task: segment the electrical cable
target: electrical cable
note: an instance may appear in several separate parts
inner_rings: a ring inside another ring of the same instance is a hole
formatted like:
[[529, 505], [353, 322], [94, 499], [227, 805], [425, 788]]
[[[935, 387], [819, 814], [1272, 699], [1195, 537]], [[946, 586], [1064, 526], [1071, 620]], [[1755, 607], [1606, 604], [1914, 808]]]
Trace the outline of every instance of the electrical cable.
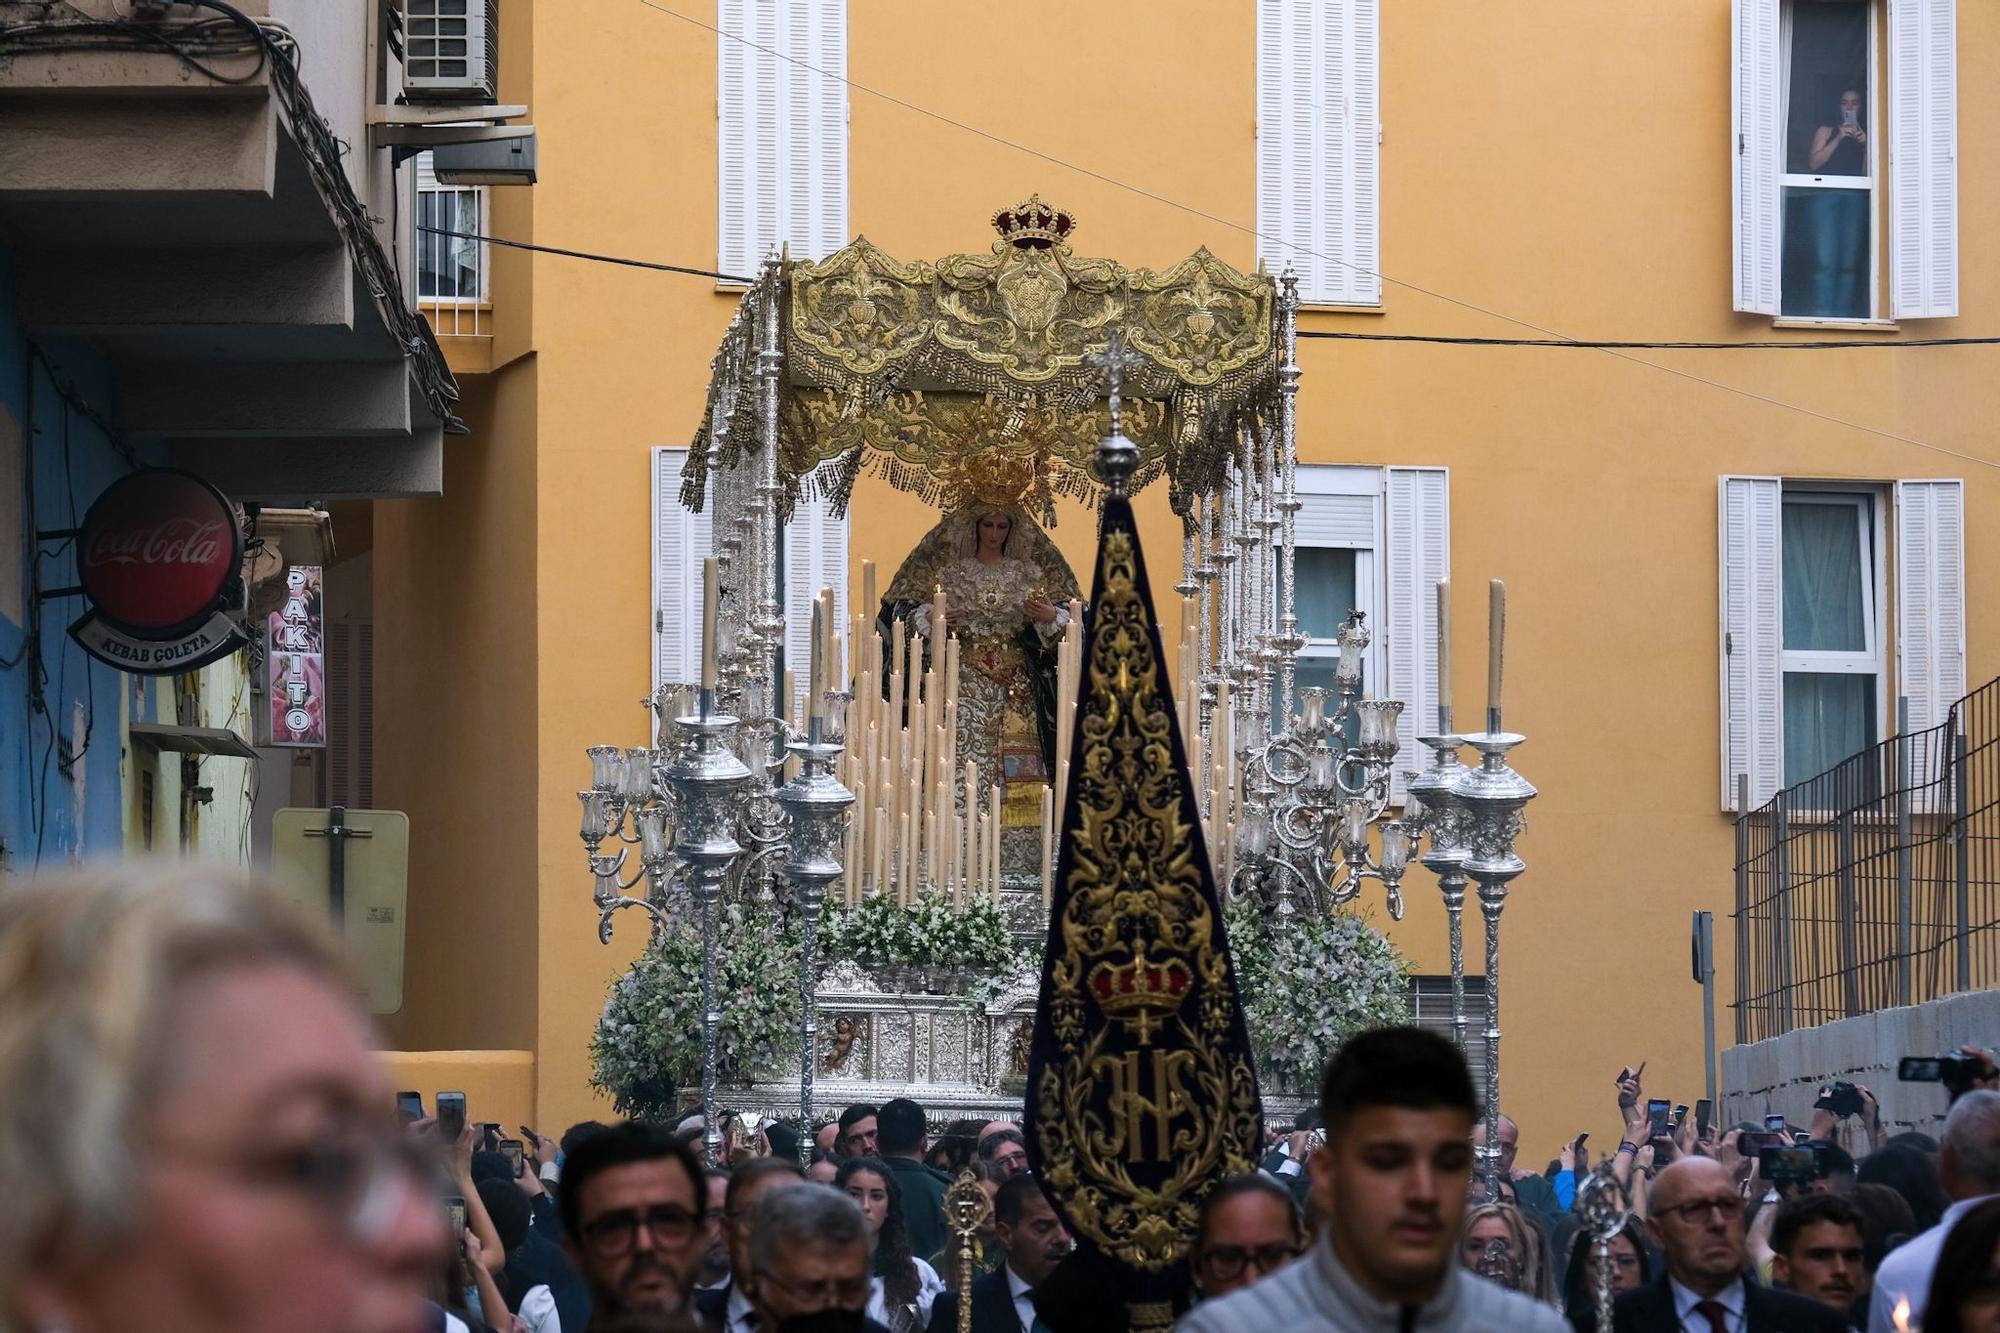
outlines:
[[502, 247], [629, 267], [711, 278], [715, 280], [750, 285], [754, 278], [689, 267], [615, 256], [506, 239], [486, 235], [419, 224], [416, 230], [422, 233], [471, 240]]
[[[1004, 147], [1259, 240], [1281, 245], [1285, 244], [1249, 226], [1100, 171], [1086, 167], [821, 68], [653, 0], [637, 0], [643, 6], [857, 91]], [[1627, 353], [1619, 347], [1599, 346], [1587, 349], [1775, 407], [1956, 458], [2000, 468], [2000, 461], [1968, 454], [1856, 422]], [[1558, 344], [1575, 344], [1581, 341], [1554, 329], [1437, 290], [1298, 245], [1289, 248], [1386, 283], [1507, 323], [1531, 330]]]

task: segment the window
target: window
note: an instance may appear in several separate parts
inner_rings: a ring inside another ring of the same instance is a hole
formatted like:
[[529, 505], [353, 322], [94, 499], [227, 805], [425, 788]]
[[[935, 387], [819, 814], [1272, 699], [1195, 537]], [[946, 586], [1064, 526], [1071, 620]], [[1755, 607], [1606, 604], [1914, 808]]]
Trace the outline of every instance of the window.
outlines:
[[1435, 725], [1437, 700], [1436, 583], [1449, 575], [1448, 474], [1443, 468], [1300, 465], [1296, 486], [1302, 506], [1295, 520], [1295, 611], [1307, 643], [1296, 659], [1296, 684], [1333, 689], [1338, 651], [1334, 636], [1349, 610], [1361, 610], [1372, 640], [1363, 660], [1362, 690], [1407, 704], [1400, 721], [1401, 750], [1395, 762], [1392, 798], [1401, 801], [1404, 773], [1425, 766], [1429, 753], [1414, 739]]
[[680, 495], [687, 449], [659, 447], [652, 450], [653, 566], [653, 688], [672, 683], [697, 684], [700, 676], [703, 559], [713, 553], [711, 509], [695, 513], [681, 506]]
[[1881, 571], [1875, 497], [1867, 494], [1784, 491], [1781, 521], [1781, 669], [1783, 673], [1783, 770], [1793, 782], [1821, 772], [1874, 743], [1880, 735], [1879, 699], [1884, 669], [1876, 612]]
[[[1878, 254], [1889, 257], [1889, 314], [1901, 320], [1957, 314], [1955, 0], [1734, 0], [1734, 307], [1741, 311], [1808, 319], [1867, 320], [1881, 313]], [[1882, 60], [1879, 31], [1887, 27], [1887, 60]], [[1878, 70], [1888, 71], [1886, 88], [1878, 87]]]
[[718, 46], [719, 270], [751, 277], [768, 253], [787, 244], [796, 257], [820, 259], [848, 243], [847, 14], [845, 0], [718, 0]]
[[487, 245], [464, 236], [438, 235], [437, 231], [486, 236], [487, 189], [475, 186], [458, 187], [439, 185], [432, 174], [430, 153], [422, 153], [417, 157], [417, 246], [418, 296], [423, 303], [480, 302], [487, 300]]
[[780, 570], [786, 592], [785, 669], [793, 675], [793, 692], [788, 704], [795, 712], [801, 708], [809, 685], [812, 601], [823, 587], [833, 589], [836, 626], [846, 638], [848, 615], [849, 517], [832, 513], [832, 501], [821, 497], [821, 488], [807, 478], [790, 520], [781, 529]]
[[1275, 269], [1295, 268], [1303, 301], [1314, 303], [1379, 306], [1379, 0], [1257, 0], [1257, 192], [1258, 228], [1266, 262]]
[[[1886, 701], [1899, 695], [1908, 698], [1912, 731], [1938, 725], [1964, 691], [1963, 483], [1957, 480], [1898, 480], [1891, 491], [1749, 476], [1720, 478], [1720, 598], [1723, 809], [1738, 809], [1738, 783], [1747, 779], [1750, 804], [1761, 806], [1780, 788], [1809, 778], [1882, 739], [1890, 715]], [[1890, 675], [1885, 645], [1892, 614], [1896, 645], [1895, 676]], [[1886, 595], [1894, 569], [1894, 606]]]

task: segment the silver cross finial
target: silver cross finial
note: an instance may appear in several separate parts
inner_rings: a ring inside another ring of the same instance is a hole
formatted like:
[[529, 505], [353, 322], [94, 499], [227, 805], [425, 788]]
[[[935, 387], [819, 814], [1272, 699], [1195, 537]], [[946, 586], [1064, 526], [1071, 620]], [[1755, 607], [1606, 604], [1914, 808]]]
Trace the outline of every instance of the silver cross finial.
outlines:
[[1084, 358], [1085, 362], [1103, 371], [1107, 380], [1111, 435], [1121, 434], [1120, 416], [1122, 379], [1126, 371], [1145, 365], [1146, 357], [1127, 345], [1120, 330], [1114, 329], [1106, 346], [1101, 352], [1089, 354]]

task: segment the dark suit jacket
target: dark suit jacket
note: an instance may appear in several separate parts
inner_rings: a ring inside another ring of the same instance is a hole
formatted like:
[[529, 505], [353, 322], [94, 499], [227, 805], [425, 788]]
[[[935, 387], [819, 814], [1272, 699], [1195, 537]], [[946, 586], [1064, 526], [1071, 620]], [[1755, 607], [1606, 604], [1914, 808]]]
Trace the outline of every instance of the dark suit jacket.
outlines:
[[[1847, 1333], [1848, 1324], [1840, 1312], [1798, 1295], [1761, 1286], [1745, 1278], [1745, 1333]], [[1681, 1333], [1667, 1276], [1663, 1276], [1651, 1284], [1621, 1296], [1613, 1307], [1614, 1333]], [[1579, 1328], [1588, 1328], [1590, 1320], [1579, 1321]]]
[[[970, 1287], [972, 1333], [1024, 1333], [1013, 1303], [1004, 1266], [994, 1272], [975, 1280]], [[926, 1333], [956, 1333], [958, 1326], [958, 1294], [947, 1290], [936, 1297]]]
[[[733, 1279], [714, 1289], [694, 1292], [692, 1304], [697, 1323], [705, 1330], [721, 1330], [727, 1326], [728, 1302], [733, 1284]], [[887, 1327], [871, 1319], [864, 1322], [864, 1333], [891, 1333]]]

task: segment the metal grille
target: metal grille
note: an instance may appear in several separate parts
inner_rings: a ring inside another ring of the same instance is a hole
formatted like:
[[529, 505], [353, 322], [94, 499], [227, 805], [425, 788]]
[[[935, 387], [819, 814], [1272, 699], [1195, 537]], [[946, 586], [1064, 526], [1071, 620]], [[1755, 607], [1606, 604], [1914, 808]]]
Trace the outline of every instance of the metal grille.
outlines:
[[1798, 1028], [2000, 984], [2000, 707], [2000, 679], [1955, 702], [1943, 724], [1893, 737], [1779, 793], [1736, 820], [1735, 911], [1736, 938], [1735, 1035], [1739, 1043], [1773, 1037]]
[[[1410, 978], [1409, 1007], [1413, 1024], [1450, 1039], [1453, 1035], [1451, 1016], [1451, 980], [1449, 975], [1415, 975]], [[1482, 1038], [1485, 1021], [1485, 977], [1478, 975], [1467, 975], [1464, 980], [1467, 1033], [1465, 1054], [1475, 1088], [1484, 1087], [1485, 1052]]]
[[[489, 198], [486, 187], [443, 186], [430, 181], [427, 158], [420, 162], [417, 196], [418, 230], [416, 234], [419, 309], [429, 320], [437, 337], [482, 336], [492, 333], [489, 286], [489, 245], [465, 237], [486, 234]], [[457, 232], [461, 235], [438, 235], [437, 231]]]

